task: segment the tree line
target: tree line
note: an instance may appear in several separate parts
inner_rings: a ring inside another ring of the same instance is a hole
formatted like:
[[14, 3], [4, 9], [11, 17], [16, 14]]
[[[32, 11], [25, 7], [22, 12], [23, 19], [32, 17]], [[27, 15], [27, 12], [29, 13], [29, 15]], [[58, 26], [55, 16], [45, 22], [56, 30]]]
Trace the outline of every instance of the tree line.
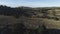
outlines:
[[28, 7], [16, 7], [14, 8], [6, 6], [0, 5], [0, 15], [12, 16], [15, 16], [17, 18], [21, 16], [25, 16], [28, 17], [33, 15], [35, 13], [31, 11], [33, 10], [32, 9]]
[[42, 7], [38, 8], [26, 7], [22, 6], [20, 7], [16, 7], [12, 8], [14, 7], [9, 7], [4, 5], [0, 5], [0, 15], [13, 16], [17, 18], [21, 17], [19, 16], [31, 17], [34, 15], [41, 14], [39, 13], [47, 14], [49, 14], [47, 12], [49, 11], [47, 10], [59, 9], [60, 9], [60, 8], [56, 7], [46, 7], [42, 8], [44, 7], [40, 8]]

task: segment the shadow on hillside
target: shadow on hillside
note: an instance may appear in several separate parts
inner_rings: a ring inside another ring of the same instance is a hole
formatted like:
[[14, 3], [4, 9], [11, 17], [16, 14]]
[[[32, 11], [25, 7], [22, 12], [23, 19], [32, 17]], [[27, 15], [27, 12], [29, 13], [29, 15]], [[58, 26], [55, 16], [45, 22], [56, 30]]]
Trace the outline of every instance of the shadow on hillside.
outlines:
[[[8, 25], [7, 26], [0, 29], [0, 34], [60, 34], [60, 30], [59, 29], [45, 29], [45, 27], [43, 26], [36, 29], [29, 29], [26, 27], [22, 23], [14, 24], [13, 28], [9, 28], [10, 27], [10, 25]], [[43, 27], [43, 28], [42, 27]], [[41, 28], [42, 28], [42, 29]]]
[[48, 29], [42, 34], [60, 34], [60, 30], [58, 29]]

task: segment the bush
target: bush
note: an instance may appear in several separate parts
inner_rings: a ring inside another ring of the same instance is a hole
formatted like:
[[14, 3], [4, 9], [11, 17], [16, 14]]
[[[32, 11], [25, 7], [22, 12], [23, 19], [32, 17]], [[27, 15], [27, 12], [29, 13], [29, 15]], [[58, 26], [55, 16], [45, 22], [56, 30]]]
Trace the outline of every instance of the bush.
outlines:
[[23, 23], [17, 23], [16, 25], [15, 23], [13, 30], [14, 28], [14, 34], [18, 34], [16, 33], [21, 34], [43, 34], [44, 30], [45, 30], [45, 26], [43, 25], [44, 26], [39, 26], [39, 28], [33, 29], [29, 29], [25, 27]]

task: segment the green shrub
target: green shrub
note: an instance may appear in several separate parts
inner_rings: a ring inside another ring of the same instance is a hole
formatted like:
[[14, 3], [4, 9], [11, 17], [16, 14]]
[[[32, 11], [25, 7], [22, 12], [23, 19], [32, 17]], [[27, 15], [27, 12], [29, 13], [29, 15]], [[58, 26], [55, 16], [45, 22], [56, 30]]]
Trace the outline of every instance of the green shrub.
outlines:
[[15, 24], [13, 28], [14, 30], [14, 34], [18, 34], [16, 33], [21, 34], [43, 34], [44, 30], [45, 30], [45, 26], [43, 25], [44, 26], [39, 26], [39, 28], [33, 29], [29, 29], [26, 27], [25, 27], [23, 23], [18, 23], [16, 24]]

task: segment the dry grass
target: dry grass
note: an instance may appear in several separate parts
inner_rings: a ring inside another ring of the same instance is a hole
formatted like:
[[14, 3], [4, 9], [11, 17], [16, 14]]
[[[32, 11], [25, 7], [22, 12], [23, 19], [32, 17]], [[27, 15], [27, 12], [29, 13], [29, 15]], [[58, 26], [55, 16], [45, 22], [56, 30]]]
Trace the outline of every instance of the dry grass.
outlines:
[[60, 29], [60, 20], [56, 20], [50, 19], [46, 19], [42, 20], [46, 23], [44, 23], [47, 28], [59, 29]]
[[40, 26], [38, 25], [42, 26], [43, 23], [47, 28], [60, 29], [60, 20], [56, 20], [43, 18], [31, 18], [21, 17], [18, 19], [17, 19], [12, 16], [0, 16], [0, 26], [6, 26], [8, 22], [9, 26], [10, 24], [23, 23], [24, 23], [26, 27], [31, 28], [36, 28]]

